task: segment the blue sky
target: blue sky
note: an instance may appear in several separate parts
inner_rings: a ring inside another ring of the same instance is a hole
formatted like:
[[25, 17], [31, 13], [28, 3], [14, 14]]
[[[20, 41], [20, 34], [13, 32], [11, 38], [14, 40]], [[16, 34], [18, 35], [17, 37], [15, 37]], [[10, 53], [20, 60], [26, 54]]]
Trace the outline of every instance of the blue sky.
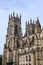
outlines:
[[24, 35], [25, 31], [25, 25], [26, 21], [30, 20], [30, 18], [34, 19], [35, 21], [38, 16], [42, 27], [43, 27], [43, 0], [0, 0], [0, 54], [3, 54], [4, 43], [6, 42], [5, 39], [6, 41], [6, 36], [8, 24], [8, 18], [9, 14], [13, 13], [14, 10], [16, 16], [17, 12], [20, 16], [21, 13], [22, 19], [21, 21], [22, 25], [22, 31]]

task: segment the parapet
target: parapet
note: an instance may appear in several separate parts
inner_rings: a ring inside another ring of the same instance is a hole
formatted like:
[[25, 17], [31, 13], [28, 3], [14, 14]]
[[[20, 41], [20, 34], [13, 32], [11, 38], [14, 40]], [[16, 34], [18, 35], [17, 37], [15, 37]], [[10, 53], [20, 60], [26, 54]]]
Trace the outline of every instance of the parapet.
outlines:
[[15, 16], [15, 12], [12, 13], [14, 14], [9, 14], [9, 20], [11, 20], [13, 18], [17, 18], [21, 20], [21, 13], [19, 17], [18, 12]]

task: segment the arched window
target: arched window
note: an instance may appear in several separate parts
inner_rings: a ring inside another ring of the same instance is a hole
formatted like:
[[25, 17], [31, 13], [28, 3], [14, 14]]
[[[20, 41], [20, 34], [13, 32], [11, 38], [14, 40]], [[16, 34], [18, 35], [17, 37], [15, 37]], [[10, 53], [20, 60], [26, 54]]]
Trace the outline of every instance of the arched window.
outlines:
[[31, 61], [31, 55], [29, 55], [29, 61]]
[[41, 57], [43, 57], [43, 46], [41, 49]]
[[34, 45], [34, 35], [32, 38], [32, 45]]
[[17, 47], [19, 47], [19, 43], [17, 39]]
[[34, 35], [34, 31], [33, 29], [33, 33]]
[[18, 33], [18, 26], [16, 24], [15, 29], [15, 35], [19, 34]]
[[8, 48], [10, 48], [10, 40], [8, 43]]
[[28, 56], [26, 56], [26, 61], [28, 61]]
[[25, 48], [24, 53], [26, 53], [26, 49]]
[[40, 47], [37, 47], [36, 50], [38, 53], [40, 51]]

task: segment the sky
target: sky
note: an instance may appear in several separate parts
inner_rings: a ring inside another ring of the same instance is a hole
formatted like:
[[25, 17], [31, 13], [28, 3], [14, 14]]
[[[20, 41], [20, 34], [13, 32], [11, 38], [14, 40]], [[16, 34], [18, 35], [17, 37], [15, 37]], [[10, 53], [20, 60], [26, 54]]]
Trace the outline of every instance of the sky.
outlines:
[[33, 18], [35, 22], [38, 16], [38, 18], [39, 18], [41, 26], [43, 27], [43, 0], [0, 0], [0, 54], [3, 54], [4, 46], [4, 45], [6, 42], [6, 37], [8, 24], [9, 18], [8, 20], [9, 14], [10, 14], [14, 12], [15, 12], [15, 16], [18, 12], [19, 17], [21, 13], [21, 22], [22, 32], [24, 35], [26, 26], [25, 23], [26, 25], [26, 21], [30, 20], [31, 17], [33, 21]]

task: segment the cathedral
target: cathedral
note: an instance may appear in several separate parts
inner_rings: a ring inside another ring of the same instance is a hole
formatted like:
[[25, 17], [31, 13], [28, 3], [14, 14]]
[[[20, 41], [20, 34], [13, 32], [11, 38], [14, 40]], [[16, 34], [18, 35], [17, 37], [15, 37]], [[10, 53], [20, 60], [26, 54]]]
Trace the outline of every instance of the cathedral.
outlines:
[[7, 28], [6, 40], [4, 46], [4, 48], [2, 60], [2, 65], [43, 65], [43, 29], [41, 27], [40, 22], [38, 18], [38, 16], [35, 22], [35, 24], [33, 20], [32, 22], [32, 19], [29, 19], [31, 20], [26, 23], [26, 27], [25, 31], [26, 30], [24, 35], [23, 37], [22, 32], [21, 28], [22, 30], [21, 25], [21, 14], [19, 17], [17, 13], [16, 17], [14, 11], [13, 14], [9, 15], [8, 27]]

